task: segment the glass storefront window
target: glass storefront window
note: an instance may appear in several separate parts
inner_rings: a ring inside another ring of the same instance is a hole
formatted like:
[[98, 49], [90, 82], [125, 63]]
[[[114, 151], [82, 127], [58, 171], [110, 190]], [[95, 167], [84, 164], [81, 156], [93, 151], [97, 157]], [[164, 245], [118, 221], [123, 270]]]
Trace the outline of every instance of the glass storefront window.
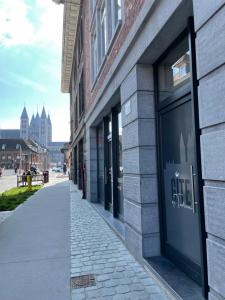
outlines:
[[119, 172], [119, 177], [123, 178], [122, 177], [123, 175], [123, 171], [122, 156], [122, 124], [121, 111], [118, 115], [118, 156]]
[[160, 64], [158, 69], [159, 71], [159, 101], [162, 101], [171, 95], [174, 91], [190, 81], [190, 56], [188, 39], [186, 36], [179, 45], [170, 52]]
[[99, 202], [103, 203], [104, 201], [104, 143], [103, 128], [103, 124], [101, 124], [97, 129], [97, 154], [98, 160], [97, 158], [98, 164], [98, 196]]

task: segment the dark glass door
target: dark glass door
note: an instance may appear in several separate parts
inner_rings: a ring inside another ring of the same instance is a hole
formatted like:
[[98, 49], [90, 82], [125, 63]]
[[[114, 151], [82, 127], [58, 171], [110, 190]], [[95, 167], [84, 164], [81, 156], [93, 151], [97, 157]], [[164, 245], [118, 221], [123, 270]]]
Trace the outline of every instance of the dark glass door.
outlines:
[[197, 281], [200, 282], [201, 263], [200, 246], [198, 206], [198, 193], [196, 193], [196, 183], [197, 166], [195, 154], [195, 140], [193, 124], [191, 98], [189, 95], [175, 104], [168, 107], [160, 112], [161, 142], [161, 161], [162, 165], [161, 172], [163, 184], [163, 206], [165, 222], [164, 234], [165, 238], [165, 251], [166, 255], [178, 264]]
[[74, 147], [74, 171], [73, 169], [74, 173], [74, 184], [77, 184], [77, 176], [78, 172], [77, 168], [78, 170], [77, 165], [77, 147], [78, 146]]
[[112, 205], [113, 200], [112, 191], [113, 182], [112, 169], [112, 142], [111, 137], [108, 137], [107, 142], [107, 151], [108, 161], [107, 168], [106, 173], [107, 171], [108, 188], [109, 189], [108, 191], [109, 195], [108, 198], [109, 208], [111, 212], [113, 210]]
[[97, 129], [97, 158], [98, 166], [97, 164], [98, 176], [98, 201], [103, 204], [104, 202], [104, 141], [103, 128], [103, 124], [101, 124]]
[[124, 211], [123, 189], [123, 174], [122, 153], [122, 126], [121, 111], [119, 110], [116, 115], [115, 121], [116, 123], [115, 129], [116, 131], [115, 137], [116, 141], [116, 145], [115, 149], [116, 153], [115, 162], [115, 188], [116, 192], [115, 194], [117, 203], [116, 207], [116, 211], [115, 215], [121, 220], [123, 221]]
[[163, 250], [165, 255], [181, 268], [193, 279], [200, 284], [201, 282], [201, 249], [198, 188], [198, 173], [197, 164], [194, 110], [191, 88], [190, 54], [188, 37], [186, 36], [166, 55], [157, 66], [158, 78], [158, 102], [157, 107], [159, 119], [160, 170], [162, 200], [161, 198], [163, 233]]
[[105, 209], [110, 210], [112, 213], [112, 187], [113, 181], [112, 183], [113, 178], [112, 173], [112, 124], [111, 119], [107, 117], [104, 121], [104, 186], [105, 194], [104, 192], [105, 205]]

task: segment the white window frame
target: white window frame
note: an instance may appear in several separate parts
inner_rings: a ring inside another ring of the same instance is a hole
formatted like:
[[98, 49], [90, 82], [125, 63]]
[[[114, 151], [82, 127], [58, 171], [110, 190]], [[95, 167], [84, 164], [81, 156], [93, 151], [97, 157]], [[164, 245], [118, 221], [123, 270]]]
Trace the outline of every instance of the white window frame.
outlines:
[[[106, 57], [112, 46], [119, 29], [121, 26], [123, 18], [123, 0], [90, 0], [89, 4], [90, 10], [90, 21], [91, 43], [91, 56], [92, 78], [93, 88], [97, 79], [98, 75], [101, 70], [104, 63]], [[117, 1], [121, 2], [120, 3], [120, 9], [121, 13], [118, 19], [116, 19], [116, 15]]]
[[91, 54], [92, 60], [92, 81], [94, 81], [97, 75], [98, 71], [98, 45], [97, 32], [96, 23], [93, 28], [93, 30], [91, 36], [91, 48], [92, 56]]
[[[122, 0], [111, 0], [111, 10], [112, 14], [111, 12], [112, 24], [112, 36], [113, 36], [119, 23], [122, 21]], [[119, 5], [120, 3], [120, 16], [119, 13], [117, 11], [118, 5], [119, 7], [118, 3]]]
[[101, 3], [99, 10], [99, 17], [100, 35], [100, 51], [101, 63], [104, 58], [107, 52], [108, 44], [108, 22], [109, 20], [107, 14], [107, 1], [105, 0], [103, 0]]

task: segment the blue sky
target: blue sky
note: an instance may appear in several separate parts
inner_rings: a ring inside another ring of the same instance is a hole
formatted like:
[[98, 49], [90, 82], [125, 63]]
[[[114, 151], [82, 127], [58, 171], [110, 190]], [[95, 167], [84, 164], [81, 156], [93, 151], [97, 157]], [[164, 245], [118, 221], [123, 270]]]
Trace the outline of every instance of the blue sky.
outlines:
[[53, 125], [53, 140], [58, 141], [69, 140], [69, 95], [60, 93], [61, 69], [61, 55], [63, 12], [63, 5], [57, 5], [50, 0], [0, 0], [0, 128], [4, 129], [9, 128], [19, 128], [19, 120], [24, 104], [26, 105], [28, 113], [31, 119], [32, 114], [37, 112], [37, 106], [40, 113], [44, 104], [46, 111], [50, 113]]

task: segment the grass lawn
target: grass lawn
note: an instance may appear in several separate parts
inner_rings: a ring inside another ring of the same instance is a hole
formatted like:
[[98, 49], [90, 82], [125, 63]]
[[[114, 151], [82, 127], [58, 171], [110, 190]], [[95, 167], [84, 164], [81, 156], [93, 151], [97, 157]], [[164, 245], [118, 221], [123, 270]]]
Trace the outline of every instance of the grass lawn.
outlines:
[[32, 190], [29, 191], [27, 187], [25, 187], [13, 188], [1, 194], [0, 195], [0, 211], [9, 211], [14, 210], [17, 206], [21, 204], [25, 201], [43, 186], [40, 186], [42, 185], [32, 186]]

